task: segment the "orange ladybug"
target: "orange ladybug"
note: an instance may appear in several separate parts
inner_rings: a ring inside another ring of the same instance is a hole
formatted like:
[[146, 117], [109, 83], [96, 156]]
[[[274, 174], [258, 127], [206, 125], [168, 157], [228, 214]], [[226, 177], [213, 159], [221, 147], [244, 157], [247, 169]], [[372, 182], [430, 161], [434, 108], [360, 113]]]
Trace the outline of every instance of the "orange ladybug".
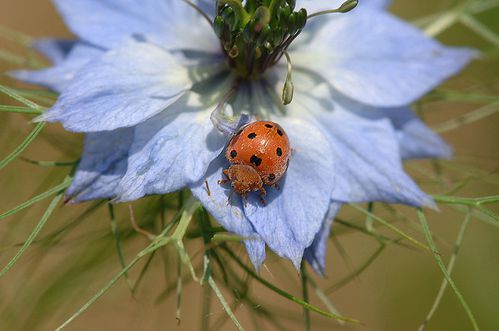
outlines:
[[230, 181], [233, 190], [246, 199], [249, 192], [256, 191], [260, 191], [260, 200], [264, 206], [266, 201], [262, 198], [266, 193], [263, 184], [276, 187], [279, 180], [285, 173], [287, 169], [291, 152], [288, 136], [280, 125], [274, 122], [268, 121], [257, 121], [246, 125], [239, 130], [229, 142], [225, 155], [231, 165], [228, 169], [224, 169], [223, 173], [229, 178], [218, 182], [222, 184]]

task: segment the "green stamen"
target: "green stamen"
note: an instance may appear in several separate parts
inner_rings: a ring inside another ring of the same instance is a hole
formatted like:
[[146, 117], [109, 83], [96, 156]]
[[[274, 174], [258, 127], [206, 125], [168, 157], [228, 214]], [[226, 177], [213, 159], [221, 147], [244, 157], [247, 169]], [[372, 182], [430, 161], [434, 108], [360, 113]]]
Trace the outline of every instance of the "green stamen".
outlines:
[[242, 0], [219, 0], [217, 4], [217, 15], [213, 23], [215, 32], [220, 39], [223, 48], [229, 60], [229, 64], [240, 77], [252, 79], [257, 78], [267, 69], [279, 61], [290, 44], [298, 35], [306, 24], [307, 14], [305, 8], [294, 12], [295, 0], [249, 0], [243, 5]]

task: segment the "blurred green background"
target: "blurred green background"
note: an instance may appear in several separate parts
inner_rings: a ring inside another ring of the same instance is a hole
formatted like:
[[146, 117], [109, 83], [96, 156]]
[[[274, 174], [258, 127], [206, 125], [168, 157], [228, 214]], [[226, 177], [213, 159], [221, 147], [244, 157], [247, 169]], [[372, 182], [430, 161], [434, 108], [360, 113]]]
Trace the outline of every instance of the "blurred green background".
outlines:
[[[499, 1], [396, 0], [390, 9], [399, 16], [427, 27], [448, 15], [465, 15], [458, 10], [462, 5], [479, 3], [486, 9], [472, 13], [475, 22], [460, 18], [439, 34], [438, 39], [450, 45], [469, 46], [482, 50], [482, 57], [415, 107], [429, 124], [440, 131], [445, 139], [454, 146], [456, 155], [453, 161], [410, 161], [406, 168], [427, 192], [438, 194], [449, 192], [456, 196], [477, 197], [497, 194], [499, 182], [499, 115]], [[86, 203], [58, 207], [37, 240], [13, 269], [0, 279], [0, 330], [52, 330], [64, 321], [121, 269], [116, 251], [107, 209], [104, 204]], [[361, 326], [344, 325], [312, 313], [313, 330], [367, 330], [384, 331], [417, 330], [432, 306], [443, 277], [431, 254], [417, 249], [388, 244], [355, 279], [328, 296], [341, 313], [363, 321]], [[198, 330], [204, 320], [209, 319], [211, 329], [232, 331], [234, 327], [215, 298], [211, 296], [211, 314], [202, 316], [203, 288], [192, 282], [185, 282], [182, 297], [182, 321], [177, 325], [175, 287], [177, 269], [174, 250], [166, 249], [154, 257], [136, 292], [132, 295], [125, 280], [121, 280], [85, 313], [68, 326], [67, 330]], [[482, 330], [499, 330], [499, 227], [482, 214], [475, 212], [462, 244], [452, 277], [465, 297]], [[302, 308], [276, 295], [255, 281], [251, 281], [249, 295], [253, 303], [244, 300], [235, 313], [247, 330], [304, 330]], [[0, 214], [61, 182], [68, 171], [67, 167], [43, 167], [18, 159], [0, 171]], [[374, 255], [380, 245], [372, 237], [346, 227], [336, 222], [328, 250], [327, 278], [313, 277], [322, 288], [327, 288], [358, 270]], [[52, 36], [71, 37], [49, 0], [0, 0], [0, 25], [36, 37]], [[48, 125], [36, 140], [22, 155], [33, 160], [73, 161], [79, 157], [82, 136], [65, 133], [58, 125]], [[49, 203], [50, 198], [0, 221], [0, 266], [4, 266], [16, 252], [39, 220]], [[427, 211], [428, 220], [444, 261], [448, 261], [466, 210], [458, 206], [440, 205], [440, 212]], [[425, 330], [471, 330], [471, 325], [454, 293], [448, 288], [441, 303]], [[15, 149], [33, 128], [30, 117], [22, 114], [0, 113], [0, 160]], [[269, 259], [259, 275], [289, 292], [301, 297], [301, 279], [292, 266], [269, 254]], [[131, 230], [127, 205], [118, 205], [115, 209], [125, 258], [128, 262], [148, 241]], [[37, 57], [11, 40], [0, 37], [0, 72], [33, 64]], [[397, 226], [424, 242], [414, 209], [397, 206], [394, 211], [375, 204], [375, 213], [397, 222]], [[152, 197], [134, 204], [138, 221], [146, 224], [152, 208], [160, 203], [159, 198]], [[365, 216], [351, 208], [345, 208], [337, 218], [362, 226]], [[198, 239], [187, 243], [189, 252], [199, 252], [194, 259], [196, 266], [202, 262], [202, 240]], [[222, 290], [227, 297], [242, 296], [237, 286], [227, 286]], [[0, 85], [23, 87], [7, 77], [0, 77]], [[130, 280], [138, 279], [143, 261], [130, 274]], [[311, 288], [311, 303], [324, 307]], [[274, 315], [255, 314], [255, 304]], [[51, 96], [42, 94], [39, 103], [49, 105]], [[16, 104], [2, 94], [0, 104]], [[484, 118], [470, 120], [466, 114], [478, 114]], [[28, 60], [20, 61], [11, 54], [25, 55]], [[233, 245], [241, 257], [245, 254], [239, 245]], [[227, 265], [244, 279], [244, 275], [232, 265]], [[489, 35], [479, 30], [480, 26], [488, 27]], [[380, 234], [394, 235], [380, 227]], [[488, 206], [497, 213], [499, 207]], [[166, 196], [163, 202], [175, 198]]]

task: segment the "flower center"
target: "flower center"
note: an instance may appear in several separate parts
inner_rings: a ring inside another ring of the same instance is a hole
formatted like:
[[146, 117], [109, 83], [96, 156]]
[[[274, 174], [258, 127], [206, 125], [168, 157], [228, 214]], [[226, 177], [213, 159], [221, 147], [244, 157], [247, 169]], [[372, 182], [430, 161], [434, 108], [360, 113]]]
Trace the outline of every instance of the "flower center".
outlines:
[[291, 43], [301, 32], [307, 21], [307, 13], [305, 9], [295, 10], [295, 0], [247, 0], [244, 5], [241, 0], [219, 0], [217, 6], [217, 15], [214, 20], [213, 26], [231, 66], [238, 76], [247, 79], [257, 78], [267, 69], [279, 61]]

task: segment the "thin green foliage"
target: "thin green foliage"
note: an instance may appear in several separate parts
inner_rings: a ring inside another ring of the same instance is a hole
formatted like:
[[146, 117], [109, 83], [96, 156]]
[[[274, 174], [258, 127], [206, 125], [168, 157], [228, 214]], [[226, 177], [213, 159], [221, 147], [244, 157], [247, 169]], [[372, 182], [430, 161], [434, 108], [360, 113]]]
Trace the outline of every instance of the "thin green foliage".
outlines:
[[488, 1], [474, 0], [469, 0], [465, 1], [455, 2], [455, 6], [443, 12], [431, 15], [420, 19], [414, 22], [417, 25], [423, 27], [426, 34], [433, 36], [437, 36], [459, 22], [466, 26], [472, 31], [497, 47], [499, 46], [499, 38], [494, 32], [475, 18], [475, 15], [489, 9], [499, 6], [497, 0]]
[[[114, 207], [113, 207], [112, 203], [108, 203], [108, 211], [110, 219], [111, 232], [113, 236], [115, 242], [115, 246], [119, 262], [123, 270], [126, 266], [126, 263], [122, 249], [121, 238], [120, 234], [115, 215]], [[125, 273], [124, 276], [128, 286], [133, 293], [133, 287], [131, 282], [128, 276], [128, 273]]]
[[233, 322], [239, 331], [243, 331], [244, 329], [240, 323], [235, 316], [227, 302], [213, 279], [213, 278], [210, 274], [207, 281], [209, 285], [222, 305], [225, 311], [230, 318]]
[[[326, 307], [330, 313], [338, 315], [341, 315], [337, 309], [334, 306], [328, 296], [322, 288], [318, 286], [317, 282], [309, 275], [307, 270], [306, 269], [302, 271], [305, 272], [307, 276], [307, 279], [309, 283], [312, 287], [313, 288], [316, 295], [322, 302]], [[341, 325], [345, 325], [345, 321], [339, 321], [337, 322]]]
[[56, 100], [58, 95], [54, 92], [47, 90], [38, 90], [21, 88], [17, 88], [11, 87], [10, 91], [14, 93], [18, 96], [29, 98], [30, 101], [35, 102], [41, 107], [49, 107], [54, 104]]
[[49, 197], [54, 194], [60, 193], [70, 186], [71, 182], [72, 182], [72, 178], [66, 177], [61, 183], [46, 191], [32, 198], [27, 200], [19, 205], [1, 214], [0, 215], [0, 220], [12, 215], [32, 205], [37, 202]]
[[19, 66], [23, 66], [27, 64], [25, 58], [17, 54], [12, 53], [4, 50], [0, 50], [0, 60], [1, 60], [5, 62]]
[[499, 201], [499, 195], [477, 198], [467, 198], [448, 196], [442, 196], [438, 195], [433, 197], [435, 200], [437, 202], [445, 204], [458, 205], [462, 205], [471, 206], [476, 208], [484, 214], [488, 216], [496, 222], [499, 222], [499, 215], [484, 206], [484, 205], [498, 203]]
[[469, 124], [496, 114], [499, 110], [499, 102], [494, 102], [492, 103], [458, 117], [453, 118], [445, 122], [433, 127], [434, 131], [441, 133], [449, 131], [460, 128], [462, 125]]
[[431, 100], [436, 99], [445, 102], [451, 102], [449, 101], [458, 102], [477, 103], [490, 102], [494, 102], [499, 101], [499, 96], [495, 95], [484, 94], [475, 92], [459, 91], [444, 89], [437, 89], [427, 95], [427, 99]]
[[0, 26], [0, 37], [9, 40], [19, 43], [22, 46], [27, 47], [25, 48], [31, 47], [34, 41], [34, 38], [28, 35], [4, 26]]
[[[62, 198], [64, 193], [61, 190], [52, 200], [42, 217], [29, 236], [22, 246], [16, 254], [0, 272], [0, 277], [4, 276], [14, 265], [21, 257], [33, 242], [37, 236], [43, 228], [56, 207]], [[67, 175], [66, 179], [71, 179], [71, 177]]]
[[[72, 221], [67, 223], [53, 231], [40, 238], [36, 239], [33, 243], [37, 243], [50, 242], [50, 246], [61, 240], [61, 238], [68, 235], [70, 231], [80, 224], [85, 220], [92, 214], [96, 212], [104, 203], [103, 201], [98, 201], [93, 204], [82, 212], [79, 216]], [[16, 244], [13, 246], [23, 246], [24, 242], [20, 244]]]
[[460, 17], [460, 22], [462, 23], [479, 35], [488, 41], [495, 46], [499, 48], [499, 36], [492, 31], [488, 27], [481, 23], [470, 14], [465, 14]]
[[211, 294], [213, 293], [211, 288], [207, 286], [204, 286], [203, 289], [202, 304], [200, 330], [203, 331], [209, 331], [210, 312], [211, 310]]
[[0, 85], [0, 92], [21, 103], [28, 107], [36, 110], [43, 111], [45, 110], [45, 108], [26, 98], [15, 92], [15, 90], [10, 88], [3, 85]]
[[199, 223], [202, 230], [203, 236], [203, 240], [206, 247], [203, 262], [204, 268], [203, 272], [202, 283], [207, 282], [210, 287], [222, 306], [227, 315], [232, 321], [238, 330], [243, 331], [244, 329], [236, 317], [230, 306], [227, 302], [225, 298], [219, 289], [211, 273], [211, 261], [212, 249], [208, 246], [210, 246], [211, 238], [207, 234], [206, 230], [210, 227], [207, 215], [205, 210], [203, 208], [201, 217], [198, 217]]
[[177, 270], [176, 291], [176, 319], [178, 324], [180, 324], [181, 320], [181, 312], [182, 292], [183, 288], [182, 273], [182, 266], [180, 254], [177, 251], [177, 260], [176, 262], [177, 266]]
[[438, 266], [442, 272], [446, 280], [449, 284], [453, 290], [459, 300], [465, 311], [472, 325], [474, 331], [478, 331], [480, 330], [476, 320], [467, 303], [456, 285], [450, 276], [448, 271], [434, 242], [432, 234], [427, 222], [424, 212], [420, 209], [417, 210], [418, 217], [425, 235], [427, 241], [432, 250], [433, 256], [436, 261]]
[[[301, 274], [303, 301], [308, 303], [309, 301], [308, 288], [308, 276], [306, 272], [305, 262], [301, 262]], [[305, 329], [306, 331], [310, 331], [312, 327], [311, 326], [311, 322], [309, 309], [308, 309], [304, 307], [303, 309], [304, 319]]]
[[298, 304], [310, 310], [326, 317], [332, 318], [337, 320], [354, 323], [360, 323], [357, 320], [349, 317], [342, 316], [324, 311], [290, 294], [257, 275], [251, 268], [245, 265], [231, 250], [226, 247], [223, 247], [224, 251], [242, 268], [248, 273], [255, 279], [267, 288], [289, 300]]
[[142, 258], [153, 251], [153, 248], [156, 249], [154, 246], [155, 243], [151, 243], [148, 247], [143, 250], [127, 265], [118, 273], [101, 289], [76, 312], [69, 318], [60, 325], [55, 331], [59, 331], [63, 329], [83, 313], [99, 299], [103, 295], [122, 277]]
[[132, 295], [134, 295], [142, 282], [147, 271], [150, 266], [152, 261], [153, 261], [155, 254], [156, 256], [157, 251], [154, 251], [149, 255], [136, 280], [132, 287]]
[[351, 273], [324, 290], [324, 293], [329, 294], [343, 287], [352, 281], [357, 277], [363, 273], [368, 267], [372, 265], [374, 261], [378, 258], [386, 247], [386, 245], [381, 241], [380, 244], [373, 254], [368, 257], [365, 262], [361, 264], [358, 268], [351, 272]]
[[28, 114], [39, 115], [43, 113], [43, 111], [29, 107], [17, 106], [4, 105], [0, 105], [0, 112], [20, 113]]
[[41, 123], [37, 123], [35, 127], [24, 140], [20, 145], [16, 147], [13, 151], [2, 160], [0, 162], [0, 169], [4, 168], [6, 166], [22, 153], [35, 139], [39, 134], [42, 130], [44, 128], [45, 124], [44, 122], [39, 122]]
[[[453, 248], [452, 256], [450, 258], [447, 267], [447, 271], [450, 277], [452, 273], [465, 233], [471, 219], [472, 213], [470, 207], [469, 210], [466, 214], [465, 218], [461, 226]], [[448, 282], [446, 278], [444, 278], [440, 287], [437, 295], [432, 306], [425, 319], [421, 326], [419, 327], [418, 331], [423, 331], [433, 316], [440, 304], [442, 298], [448, 285]]]
[[90, 307], [103, 295], [122, 277], [136, 264], [144, 257], [152, 253], [158, 249], [170, 243], [174, 240], [179, 241], [184, 233], [187, 226], [185, 223], [190, 222], [190, 218], [185, 213], [192, 215], [194, 211], [189, 209], [187, 211], [183, 211], [181, 220], [174, 234], [170, 237], [166, 236], [166, 231], [156, 237], [146, 248], [141, 251], [117, 274], [76, 312], [55, 330], [58, 331], [63, 329]]
[[375, 220], [393, 231], [409, 241], [415, 245], [426, 250], [430, 250], [428, 246], [422, 243], [411, 236], [405, 233], [404, 232], [380, 217], [373, 214], [368, 211], [361, 208], [353, 204], [352, 203], [351, 207], [361, 212]]
[[74, 161], [61, 162], [55, 161], [46, 161], [34, 160], [23, 157], [19, 158], [28, 163], [43, 167], [62, 167], [75, 166], [79, 161], [80, 160]]
[[0, 50], [0, 60], [18, 66], [27, 67], [31, 69], [40, 69], [46, 66], [42, 61], [39, 61], [36, 57], [32, 56], [32, 53], [28, 54], [28, 56], [24, 56], [3, 50]]

